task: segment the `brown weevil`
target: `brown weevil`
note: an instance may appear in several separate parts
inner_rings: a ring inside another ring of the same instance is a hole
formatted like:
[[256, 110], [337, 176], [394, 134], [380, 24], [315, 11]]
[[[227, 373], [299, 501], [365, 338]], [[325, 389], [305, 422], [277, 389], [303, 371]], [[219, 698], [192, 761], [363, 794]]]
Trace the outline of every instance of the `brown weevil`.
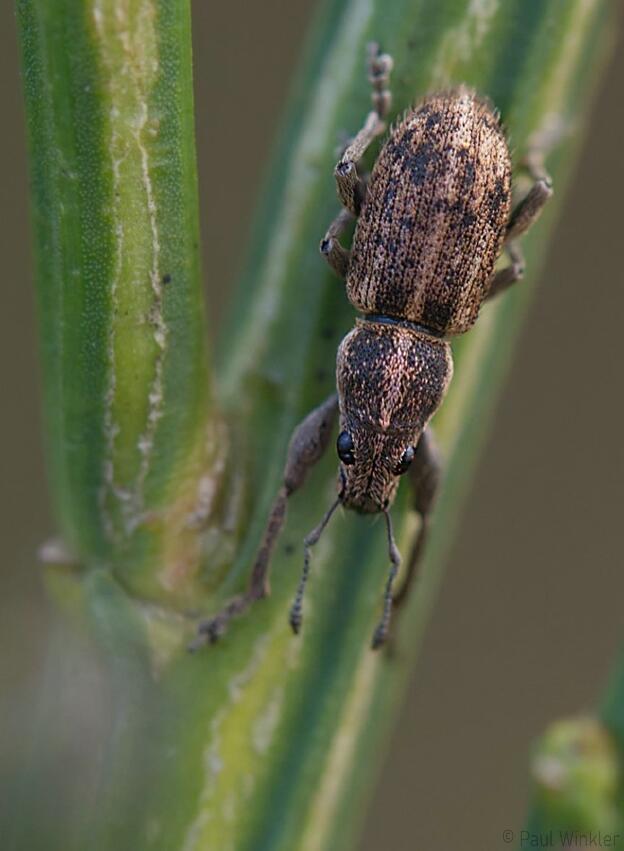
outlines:
[[[361, 130], [347, 146], [333, 171], [342, 208], [321, 242], [320, 251], [337, 274], [346, 280], [347, 298], [359, 313], [354, 329], [341, 342], [337, 356], [337, 392], [309, 414], [296, 429], [290, 442], [281, 486], [273, 504], [251, 574], [248, 591], [231, 600], [221, 613], [200, 624], [197, 645], [218, 640], [229, 620], [269, 593], [268, 576], [272, 552], [285, 520], [287, 499], [304, 484], [309, 469], [323, 456], [338, 416], [337, 454], [339, 459], [338, 496], [319, 524], [304, 540], [304, 568], [290, 615], [291, 627], [298, 633], [302, 620], [302, 602], [310, 565], [310, 552], [339, 504], [362, 513], [384, 513], [391, 566], [386, 585], [381, 619], [374, 633], [372, 647], [380, 647], [388, 637], [391, 609], [405, 599], [423, 551], [440, 476], [439, 458], [428, 423], [445, 396], [453, 371], [449, 338], [472, 328], [482, 303], [522, 278], [523, 257], [516, 239], [530, 227], [553, 192], [538, 150], [524, 162], [534, 185], [512, 211], [510, 151], [497, 115], [489, 103], [465, 86], [428, 96], [405, 114], [391, 130], [369, 176], [359, 176], [357, 165], [368, 147], [384, 130], [391, 99], [388, 83], [393, 60], [371, 44], [368, 64], [373, 106]], [[401, 475], [410, 480], [414, 507], [422, 519], [400, 591], [392, 593], [400, 562], [389, 512]], [[338, 238], [352, 219], [357, 219], [351, 252], [342, 247]], [[495, 272], [494, 266], [503, 249], [510, 259], [509, 265]]]

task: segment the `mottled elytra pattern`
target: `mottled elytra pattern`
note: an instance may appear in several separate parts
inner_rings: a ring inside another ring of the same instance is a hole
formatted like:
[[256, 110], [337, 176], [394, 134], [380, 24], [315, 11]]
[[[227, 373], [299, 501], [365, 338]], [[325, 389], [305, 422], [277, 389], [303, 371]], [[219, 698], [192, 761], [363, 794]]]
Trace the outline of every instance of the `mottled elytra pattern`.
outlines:
[[426, 424], [441, 402], [452, 376], [452, 360], [449, 344], [404, 326], [359, 320], [340, 345], [337, 360], [337, 385], [340, 402], [340, 429], [353, 437], [355, 463], [341, 466], [341, 502], [361, 512], [378, 512], [384, 510], [393, 499], [399, 480], [397, 473], [401, 457], [407, 448], [416, 446]]
[[490, 106], [465, 87], [430, 97], [405, 116], [392, 131], [375, 164], [356, 229], [347, 279], [348, 298], [362, 313], [381, 313], [414, 321], [442, 334], [459, 334], [474, 324], [495, 264], [501, 250], [510, 211], [511, 191], [511, 166], [508, 147], [497, 118]]

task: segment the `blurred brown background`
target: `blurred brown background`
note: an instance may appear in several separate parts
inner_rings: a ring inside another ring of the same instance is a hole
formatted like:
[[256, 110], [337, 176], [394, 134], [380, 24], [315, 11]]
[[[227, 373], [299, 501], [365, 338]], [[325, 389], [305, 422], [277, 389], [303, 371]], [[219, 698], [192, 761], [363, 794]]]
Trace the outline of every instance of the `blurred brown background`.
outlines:
[[[449, 571], [369, 816], [361, 851], [463, 848], [468, 851], [503, 847], [501, 831], [521, 828], [526, 807], [529, 745], [553, 718], [591, 708], [602, 691], [622, 633], [624, 582], [621, 553], [623, 452], [622, 434], [621, 318], [624, 314], [622, 242], [624, 38], [595, 105], [592, 130], [523, 333], [452, 555]], [[46, 495], [41, 448], [21, 95], [11, 6], [6, 2], [0, 9], [1, 136], [0, 141], [3, 301], [0, 315], [1, 431], [0, 690], [0, 742], [12, 742], [13, 757], [24, 747], [50, 619], [33, 553], [53, 528]], [[260, 175], [314, 0], [265, 0], [261, 5], [232, 0], [226, 4], [194, 3], [198, 134], [204, 251], [221, 299], [238, 272], [240, 240], [244, 239]]]

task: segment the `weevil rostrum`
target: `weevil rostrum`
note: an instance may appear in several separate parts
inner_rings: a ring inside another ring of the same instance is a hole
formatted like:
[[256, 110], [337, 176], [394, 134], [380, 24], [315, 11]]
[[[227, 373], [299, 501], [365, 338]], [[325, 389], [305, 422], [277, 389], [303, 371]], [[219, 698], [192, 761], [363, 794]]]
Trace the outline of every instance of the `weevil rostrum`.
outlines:
[[[282, 482], [272, 507], [252, 570], [248, 591], [231, 600], [218, 615], [201, 623], [195, 646], [218, 640], [232, 617], [242, 614], [255, 601], [267, 595], [271, 555], [285, 521], [287, 499], [302, 487], [308, 473], [327, 448], [337, 417], [340, 425], [336, 445], [339, 460], [338, 495], [317, 527], [304, 540], [304, 567], [289, 618], [295, 633], [301, 629], [303, 598], [310, 567], [310, 554], [338, 505], [365, 514], [382, 513], [385, 517], [390, 563], [381, 616], [371, 646], [378, 649], [388, 637], [391, 611], [405, 600], [423, 552], [440, 477], [440, 462], [429, 421], [444, 399], [454, 369], [449, 338], [468, 331], [476, 321], [481, 304], [523, 277], [523, 257], [517, 240], [536, 219], [553, 190], [538, 150], [524, 164], [534, 183], [523, 199], [512, 210], [510, 149], [493, 106], [466, 86], [427, 96], [405, 114], [391, 129], [369, 176], [360, 176], [357, 165], [370, 144], [386, 130], [385, 119], [392, 103], [389, 86], [392, 58], [370, 45], [368, 65], [373, 107], [360, 131], [345, 148], [333, 172], [342, 208], [321, 242], [320, 251], [334, 271], [345, 280], [348, 299], [359, 314], [354, 327], [341, 342], [337, 355], [337, 391], [304, 419], [291, 437]], [[402, 475], [410, 481], [414, 508], [422, 520], [399, 591], [393, 590], [401, 559], [394, 540], [390, 511]], [[346, 250], [338, 239], [352, 219], [357, 219], [351, 251]], [[495, 263], [504, 250], [510, 260], [507, 266], [495, 271]]]

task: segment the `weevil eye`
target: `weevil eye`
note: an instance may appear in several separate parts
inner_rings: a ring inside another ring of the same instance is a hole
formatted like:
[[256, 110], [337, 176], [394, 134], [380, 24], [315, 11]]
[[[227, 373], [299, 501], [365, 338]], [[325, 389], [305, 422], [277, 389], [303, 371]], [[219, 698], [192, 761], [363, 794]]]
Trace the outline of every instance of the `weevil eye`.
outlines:
[[407, 471], [411, 464], [415, 455], [415, 450], [413, 446], [410, 446], [405, 449], [397, 466], [394, 471], [396, 476], [401, 475]]
[[355, 464], [354, 448], [354, 444], [351, 436], [348, 432], [344, 431], [338, 435], [336, 446], [337, 448], [337, 453], [341, 461], [347, 465]]

